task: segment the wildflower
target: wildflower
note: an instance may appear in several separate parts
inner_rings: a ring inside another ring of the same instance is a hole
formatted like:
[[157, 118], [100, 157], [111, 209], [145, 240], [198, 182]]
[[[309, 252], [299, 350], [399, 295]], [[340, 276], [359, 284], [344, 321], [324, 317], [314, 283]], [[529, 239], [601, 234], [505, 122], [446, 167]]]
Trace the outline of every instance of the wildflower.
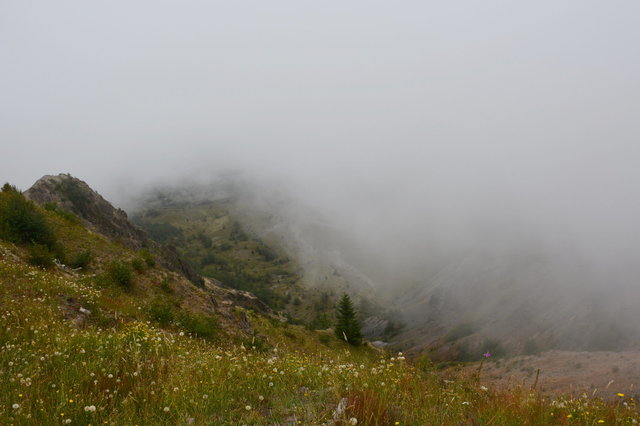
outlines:
[[357, 418], [353, 417], [349, 419], [349, 424], [352, 425], [356, 425], [358, 422]]
[[485, 358], [487, 358], [491, 357], [491, 353], [487, 351], [484, 355]]
[[598, 423], [604, 423], [604, 420], [600, 419], [599, 421], [598, 419]]
[[247, 411], [250, 411], [252, 407], [250, 405], [246, 405], [245, 408]]
[[269, 382], [269, 387], [273, 387], [274, 386], [273, 382]]
[[94, 412], [96, 411], [96, 407], [93, 405], [89, 405], [91, 406], [85, 406], [84, 409], [85, 412]]
[[14, 409], [17, 409], [21, 406], [19, 404], [15, 403], [12, 405], [13, 410]]
[[264, 396], [260, 395], [259, 398], [260, 401], [263, 401], [264, 400]]
[[484, 386], [480, 386], [480, 390], [485, 391], [485, 392], [488, 391], [488, 388]]
[[163, 409], [164, 412], [169, 412], [170, 410], [168, 406], [165, 406]]
[[66, 424], [70, 424], [72, 422], [71, 418], [66, 418], [68, 419], [65, 419], [64, 423]]
[[617, 396], [622, 397], [626, 396], [625, 395], [624, 393], [617, 393]]
[[204, 399], [208, 399], [208, 395], [206, 394], [205, 394], [201, 397]]
[[466, 401], [462, 402], [462, 405], [470, 405], [470, 402]]

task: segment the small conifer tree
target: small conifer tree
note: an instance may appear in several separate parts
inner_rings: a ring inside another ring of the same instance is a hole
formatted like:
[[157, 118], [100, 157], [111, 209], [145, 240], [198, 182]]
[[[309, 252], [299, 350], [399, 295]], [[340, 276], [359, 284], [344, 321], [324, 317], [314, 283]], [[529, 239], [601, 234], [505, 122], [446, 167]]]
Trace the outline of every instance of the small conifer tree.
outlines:
[[356, 346], [362, 344], [362, 336], [360, 326], [357, 315], [350, 297], [346, 294], [344, 294], [337, 306], [337, 320], [335, 328], [335, 333], [338, 338], [346, 340], [348, 343]]

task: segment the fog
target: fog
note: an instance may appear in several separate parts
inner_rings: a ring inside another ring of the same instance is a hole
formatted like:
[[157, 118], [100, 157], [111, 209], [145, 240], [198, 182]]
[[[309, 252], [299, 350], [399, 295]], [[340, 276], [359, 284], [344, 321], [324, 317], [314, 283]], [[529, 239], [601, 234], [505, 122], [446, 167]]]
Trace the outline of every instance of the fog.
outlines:
[[275, 1], [269, 2], [139, 1], [83, 2], [5, 1], [0, 4], [0, 178], [26, 189], [41, 175], [68, 172], [86, 181], [114, 203], [126, 207], [139, 192], [151, 186], [192, 180], [203, 182], [230, 171], [240, 173], [267, 193], [275, 188], [319, 216], [361, 251], [359, 258], [371, 257], [384, 285], [394, 285], [394, 276], [408, 279], [461, 253], [517, 253], [525, 246], [590, 279], [579, 285], [635, 288], [640, 247], [640, 166], [640, 43], [640, 4], [635, 1], [606, 2], [574, 0], [561, 2], [460, 1], [452, 2], [339, 2]]

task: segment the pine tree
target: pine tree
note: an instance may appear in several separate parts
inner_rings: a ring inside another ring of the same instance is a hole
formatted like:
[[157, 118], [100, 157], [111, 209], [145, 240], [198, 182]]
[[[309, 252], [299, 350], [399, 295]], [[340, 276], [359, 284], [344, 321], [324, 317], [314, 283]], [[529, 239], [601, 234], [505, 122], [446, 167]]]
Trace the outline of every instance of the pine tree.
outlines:
[[362, 342], [362, 336], [357, 315], [350, 297], [345, 293], [338, 304], [337, 311], [337, 320], [335, 329], [335, 333], [338, 338], [346, 340], [349, 344], [356, 345], [360, 345]]

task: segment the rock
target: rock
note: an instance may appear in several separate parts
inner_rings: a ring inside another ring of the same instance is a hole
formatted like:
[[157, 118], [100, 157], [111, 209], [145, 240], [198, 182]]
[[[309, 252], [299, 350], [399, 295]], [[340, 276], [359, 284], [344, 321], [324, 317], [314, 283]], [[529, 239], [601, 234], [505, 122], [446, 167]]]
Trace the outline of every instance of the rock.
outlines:
[[48, 175], [41, 178], [30, 188], [24, 194], [26, 198], [39, 204], [56, 203], [60, 208], [75, 213], [85, 225], [110, 238], [118, 240], [130, 248], [139, 249], [143, 247], [147, 239], [143, 231], [131, 224], [128, 220], [127, 214], [122, 210], [114, 207], [99, 194], [83, 181], [68, 174], [60, 174], [56, 176]]
[[159, 264], [169, 270], [180, 273], [197, 286], [202, 285], [200, 276], [179, 256], [175, 248], [161, 245], [149, 239], [144, 231], [132, 224], [128, 219], [126, 212], [112, 205], [83, 181], [68, 174], [60, 174], [56, 176], [48, 175], [41, 178], [30, 188], [24, 192], [26, 198], [38, 204], [56, 203], [60, 208], [75, 214], [88, 229], [92, 230], [135, 250], [147, 248], [156, 255]]

